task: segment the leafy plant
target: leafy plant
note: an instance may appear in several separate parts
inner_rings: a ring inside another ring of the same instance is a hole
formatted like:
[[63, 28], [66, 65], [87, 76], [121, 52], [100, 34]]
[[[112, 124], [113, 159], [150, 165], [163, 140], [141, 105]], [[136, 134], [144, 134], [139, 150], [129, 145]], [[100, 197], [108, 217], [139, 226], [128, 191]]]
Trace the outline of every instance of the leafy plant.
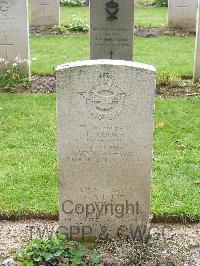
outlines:
[[181, 77], [180, 74], [174, 71], [168, 72], [162, 71], [158, 73], [157, 80], [157, 85], [163, 85], [171, 87], [175, 87], [179, 85], [181, 81]]
[[89, 30], [89, 26], [84, 20], [80, 18], [75, 15], [73, 15], [71, 19], [70, 17], [69, 23], [65, 26], [68, 30], [73, 31], [85, 32]]
[[25, 249], [17, 254], [15, 260], [17, 261], [19, 266], [45, 265], [58, 265], [62, 266], [67, 265], [89, 265], [93, 266], [98, 265], [102, 265], [100, 261], [101, 261], [100, 257], [93, 252], [90, 251], [85, 247], [77, 242], [68, 241], [63, 235], [58, 235], [50, 239], [34, 239], [30, 246]]
[[23, 67], [24, 62], [25, 64], [25, 60], [21, 60], [18, 56], [15, 60], [16, 61], [12, 64], [11, 64], [3, 59], [0, 59], [0, 89], [4, 89], [2, 90], [8, 91], [12, 88], [17, 87], [24, 88], [30, 86], [30, 81], [28, 76], [24, 70]]
[[155, 5], [162, 7], [167, 7], [168, 5], [168, 0], [156, 0], [154, 1]]
[[74, 6], [72, 7], [77, 6], [83, 6], [84, 0], [61, 0], [60, 2], [62, 6]]

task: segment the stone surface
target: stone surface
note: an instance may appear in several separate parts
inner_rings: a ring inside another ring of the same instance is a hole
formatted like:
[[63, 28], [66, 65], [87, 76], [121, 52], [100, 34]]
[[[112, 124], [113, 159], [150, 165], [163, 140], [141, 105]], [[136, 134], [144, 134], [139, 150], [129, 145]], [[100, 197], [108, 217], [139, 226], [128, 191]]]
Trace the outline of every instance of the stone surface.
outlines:
[[195, 57], [194, 74], [194, 80], [195, 82], [199, 80], [200, 80], [200, 0], [199, 1], [199, 5], [197, 17], [197, 21], [196, 34], [196, 40], [195, 53]]
[[69, 237], [76, 237], [80, 238], [97, 236], [102, 237], [121, 235], [120, 226], [123, 225], [127, 228], [121, 228], [124, 233], [129, 235], [136, 230], [137, 226], [141, 224], [146, 225], [149, 217], [151, 178], [154, 101], [155, 89], [155, 67], [132, 62], [112, 60], [92, 60], [61, 65], [57, 69], [57, 93], [58, 148], [59, 188], [60, 210], [60, 226], [68, 233]]
[[90, 59], [107, 59], [128, 60], [132, 60], [133, 54], [133, 26], [134, 4], [134, 0], [91, 0], [90, 3]]
[[60, 1], [58, 0], [32, 0], [31, 3], [31, 25], [35, 26], [52, 25], [59, 25], [60, 23]]
[[168, 23], [169, 27], [180, 28], [190, 28], [195, 27], [196, 21], [197, 5], [198, 7], [198, 0], [169, 0], [168, 15]]
[[25, 71], [29, 74], [29, 42], [28, 19], [28, 13], [27, 4], [28, 4], [26, 0], [0, 0], [0, 59], [4, 59], [6, 61], [11, 63], [15, 62], [16, 57], [20, 57], [21, 59], [25, 60], [23, 64]]

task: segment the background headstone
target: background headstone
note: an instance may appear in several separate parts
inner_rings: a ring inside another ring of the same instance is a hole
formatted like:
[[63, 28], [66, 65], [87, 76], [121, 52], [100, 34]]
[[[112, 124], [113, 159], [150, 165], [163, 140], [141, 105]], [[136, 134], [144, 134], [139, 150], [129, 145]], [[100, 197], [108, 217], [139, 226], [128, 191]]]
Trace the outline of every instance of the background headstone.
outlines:
[[90, 59], [108, 59], [129, 60], [133, 60], [133, 27], [134, 5], [134, 0], [90, 0]]
[[169, 0], [168, 9], [168, 25], [169, 27], [180, 28], [190, 28], [195, 27], [196, 21], [196, 17], [198, 2], [198, 0]]
[[29, 62], [29, 38], [28, 15], [28, 4], [26, 0], [0, 0], [0, 58], [10, 63], [17, 61], [15, 59], [18, 57], [24, 61], [23, 66], [28, 75], [30, 73]]
[[124, 225], [127, 230], [123, 233], [131, 237], [137, 226], [146, 225], [149, 218], [150, 200], [152, 154], [154, 101], [155, 87], [155, 69], [151, 66], [126, 61], [108, 60], [92, 60], [61, 65], [57, 69], [57, 93], [58, 145], [60, 220], [60, 227], [70, 234], [69, 237], [84, 237], [87, 230], [87, 237], [93, 237], [98, 236], [102, 237], [115, 236], [120, 232], [120, 226]]
[[83, 6], [88, 6], [89, 4], [89, 0], [85, 0], [83, 3]]
[[197, 20], [196, 35], [196, 40], [195, 53], [195, 57], [194, 74], [194, 80], [195, 82], [200, 80], [200, 0], [199, 0], [199, 4], [197, 16]]
[[60, 23], [60, 1], [58, 0], [32, 0], [31, 3], [31, 25], [35, 26], [54, 25], [59, 25]]

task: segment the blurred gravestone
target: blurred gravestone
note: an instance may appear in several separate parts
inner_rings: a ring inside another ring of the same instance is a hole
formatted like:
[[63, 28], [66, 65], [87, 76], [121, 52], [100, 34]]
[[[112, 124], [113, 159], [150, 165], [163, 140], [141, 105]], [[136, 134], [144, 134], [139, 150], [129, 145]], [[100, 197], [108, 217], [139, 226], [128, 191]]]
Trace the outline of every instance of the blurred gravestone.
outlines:
[[60, 1], [58, 0], [32, 0], [31, 3], [31, 25], [35, 26], [54, 25], [59, 25], [60, 23]]
[[200, 80], [200, 0], [199, 1], [199, 6], [197, 15], [197, 19], [196, 36], [196, 40], [195, 53], [195, 57], [194, 74], [194, 80], [195, 82]]
[[[10, 63], [16, 62], [17, 57], [21, 58], [17, 61], [19, 62], [23, 61], [22, 63], [25, 71], [28, 75], [30, 73], [29, 62], [29, 40], [28, 17], [28, 2], [25, 0], [0, 0], [0, 58]], [[1, 66], [2, 68], [4, 63], [2, 63]]]
[[128, 60], [132, 60], [133, 54], [133, 27], [134, 5], [134, 0], [90, 0], [90, 59], [113, 59]]
[[168, 23], [169, 27], [176, 28], [190, 28], [195, 27], [196, 21], [196, 17], [198, 2], [198, 0], [169, 0], [168, 13]]

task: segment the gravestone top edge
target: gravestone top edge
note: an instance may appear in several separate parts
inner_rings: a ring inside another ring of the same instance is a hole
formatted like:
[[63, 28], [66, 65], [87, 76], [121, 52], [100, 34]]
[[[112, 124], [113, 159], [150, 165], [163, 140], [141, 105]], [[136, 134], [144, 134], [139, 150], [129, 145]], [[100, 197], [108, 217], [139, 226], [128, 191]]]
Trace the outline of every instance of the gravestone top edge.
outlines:
[[105, 65], [118, 66], [126, 66], [141, 69], [153, 72], [156, 72], [156, 68], [154, 66], [137, 62], [121, 60], [115, 60], [103, 59], [99, 59], [97, 60], [89, 60], [79, 61], [62, 64], [57, 66], [56, 71], [60, 71], [71, 68], [85, 66]]

